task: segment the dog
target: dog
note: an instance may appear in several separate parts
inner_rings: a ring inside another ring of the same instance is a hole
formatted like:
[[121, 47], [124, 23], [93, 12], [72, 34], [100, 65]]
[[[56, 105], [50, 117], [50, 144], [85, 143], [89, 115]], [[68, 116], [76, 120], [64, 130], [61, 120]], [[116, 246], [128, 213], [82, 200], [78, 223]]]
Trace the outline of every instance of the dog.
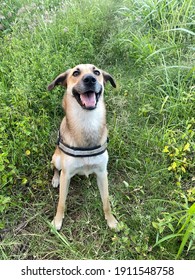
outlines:
[[116, 84], [112, 76], [108, 73], [91, 64], [80, 64], [56, 77], [48, 87], [49, 91], [53, 90], [55, 86], [60, 85], [67, 88], [62, 101], [62, 106], [65, 112], [65, 116], [61, 123], [59, 131], [58, 144], [52, 158], [52, 165], [54, 169], [54, 175], [52, 181], [53, 188], [60, 186], [59, 191], [59, 199], [56, 214], [52, 222], [53, 227], [57, 230], [61, 229], [64, 216], [65, 206], [70, 180], [76, 174], [86, 175], [88, 177], [89, 174], [95, 173], [97, 177], [97, 181], [103, 205], [104, 214], [109, 228], [116, 229], [118, 222], [112, 214], [109, 199], [107, 171], [108, 155], [107, 148], [107, 140], [108, 135], [106, 123], [106, 112], [104, 100], [104, 87], [108, 80], [115, 89]]

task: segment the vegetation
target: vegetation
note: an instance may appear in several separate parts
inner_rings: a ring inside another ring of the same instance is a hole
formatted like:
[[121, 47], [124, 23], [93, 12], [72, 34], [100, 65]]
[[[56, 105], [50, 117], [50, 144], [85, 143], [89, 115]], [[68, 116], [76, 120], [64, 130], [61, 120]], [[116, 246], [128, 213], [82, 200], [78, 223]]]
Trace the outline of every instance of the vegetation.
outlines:
[[[195, 136], [195, 71], [194, 40], [195, 36], [194, 17], [194, 1], [190, 0], [123, 0], [119, 1], [111, 0], [104, 1], [88, 0], [73, 1], [65, 0], [9, 0], [1, 2], [0, 27], [0, 93], [1, 97], [0, 112], [0, 209], [1, 216], [0, 227], [0, 259], [195, 259], [195, 237]], [[114, 91], [108, 84], [105, 95], [110, 142], [109, 147], [110, 160], [108, 168], [109, 172], [110, 194], [114, 214], [119, 221], [120, 232], [113, 232], [108, 229], [104, 220], [99, 194], [94, 176], [89, 179], [77, 176], [72, 180], [68, 200], [68, 207], [62, 230], [51, 234], [50, 222], [55, 212], [59, 192], [51, 187], [52, 172], [50, 168], [50, 160], [55, 147], [57, 132], [63, 113], [61, 106], [63, 89], [59, 88], [51, 93], [46, 90], [48, 84], [60, 73], [79, 63], [92, 63], [109, 72], [115, 77], [118, 87]]]

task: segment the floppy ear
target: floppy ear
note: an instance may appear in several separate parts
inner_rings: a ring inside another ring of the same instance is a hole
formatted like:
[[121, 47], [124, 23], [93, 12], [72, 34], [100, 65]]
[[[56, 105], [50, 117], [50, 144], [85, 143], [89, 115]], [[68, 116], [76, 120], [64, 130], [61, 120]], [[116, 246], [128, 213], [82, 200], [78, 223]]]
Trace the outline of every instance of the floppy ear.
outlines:
[[67, 71], [63, 73], [56, 77], [57, 78], [53, 81], [51, 82], [53, 83], [49, 84], [47, 89], [50, 91], [56, 86], [58, 85], [65, 86], [66, 88], [67, 84], [67, 78], [69, 71], [68, 69]]
[[112, 76], [108, 73], [103, 71], [103, 75], [105, 83], [108, 81], [109, 81], [114, 88], [116, 88], [116, 84]]

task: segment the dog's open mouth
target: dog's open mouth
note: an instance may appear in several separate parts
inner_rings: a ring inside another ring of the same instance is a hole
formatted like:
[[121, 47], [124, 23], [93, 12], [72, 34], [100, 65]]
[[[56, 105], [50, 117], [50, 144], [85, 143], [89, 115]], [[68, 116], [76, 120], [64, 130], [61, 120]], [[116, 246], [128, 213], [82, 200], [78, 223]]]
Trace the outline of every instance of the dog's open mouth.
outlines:
[[92, 110], [96, 108], [99, 98], [101, 94], [101, 90], [97, 93], [93, 91], [90, 91], [90, 90], [83, 93], [80, 93], [73, 89], [73, 94], [77, 101], [80, 105], [83, 108], [88, 110]]

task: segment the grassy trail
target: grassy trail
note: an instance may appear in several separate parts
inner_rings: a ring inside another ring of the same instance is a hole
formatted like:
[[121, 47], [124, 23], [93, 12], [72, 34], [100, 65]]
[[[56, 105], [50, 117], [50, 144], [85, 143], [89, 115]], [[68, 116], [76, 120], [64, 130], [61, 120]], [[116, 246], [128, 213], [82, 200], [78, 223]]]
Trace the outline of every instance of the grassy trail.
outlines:
[[[0, 21], [0, 207], [0, 259], [181, 259], [194, 259], [195, 219], [195, 176], [194, 172], [195, 138], [195, 67], [194, 42], [195, 34], [194, 1], [135, 0], [107, 1], [84, 0], [76, 1], [49, 0], [23, 1], [10, 0], [1, 2]], [[109, 133], [109, 180], [111, 201], [114, 214], [120, 222], [120, 233], [109, 231], [103, 218], [101, 202], [95, 178], [75, 177], [71, 182], [68, 200], [68, 207], [62, 230], [51, 234], [50, 222], [54, 215], [59, 192], [51, 187], [52, 172], [50, 166], [58, 129], [63, 113], [61, 106], [63, 90], [59, 88], [51, 93], [46, 90], [48, 84], [61, 72], [80, 63], [92, 63], [112, 74], [117, 82], [117, 89], [113, 90], [108, 84], [105, 95]]]

